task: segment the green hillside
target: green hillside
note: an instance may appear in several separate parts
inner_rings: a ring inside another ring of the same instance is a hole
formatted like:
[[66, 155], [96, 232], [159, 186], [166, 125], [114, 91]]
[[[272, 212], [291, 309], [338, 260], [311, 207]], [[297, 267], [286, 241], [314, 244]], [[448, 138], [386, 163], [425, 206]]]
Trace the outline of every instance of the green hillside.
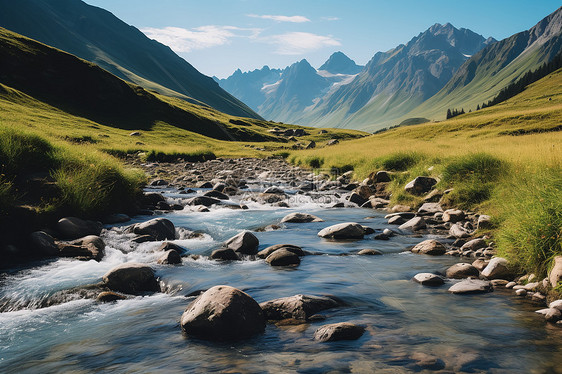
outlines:
[[115, 75], [150, 90], [196, 102], [202, 102], [223, 112], [238, 116], [256, 118], [262, 118], [240, 101], [222, 89], [213, 79], [202, 74], [168, 47], [147, 37], [137, 29], [125, 23], [106, 10], [89, 5], [79, 0], [0, 0], [0, 26], [16, 32], [72, 54], [98, 65]]

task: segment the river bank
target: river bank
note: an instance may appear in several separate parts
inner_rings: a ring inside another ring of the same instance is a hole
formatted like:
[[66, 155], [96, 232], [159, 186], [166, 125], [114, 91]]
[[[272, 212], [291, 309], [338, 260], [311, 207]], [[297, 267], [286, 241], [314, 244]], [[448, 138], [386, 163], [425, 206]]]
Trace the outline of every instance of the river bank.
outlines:
[[[350, 201], [353, 187], [360, 198], [361, 188], [345, 173], [333, 181], [287, 164], [278, 159], [221, 159], [207, 163], [137, 164], [150, 173], [152, 186], [146, 188], [145, 213], [125, 222], [104, 225], [99, 236], [105, 245], [102, 258], [83, 261], [66, 258], [53, 259], [3, 274], [0, 292], [2, 303], [2, 365], [5, 372], [43, 369], [126, 370], [154, 371], [164, 366], [166, 370], [270, 372], [287, 369], [291, 371], [359, 371], [386, 370], [397, 372], [433, 370], [461, 372], [481, 372], [496, 368], [498, 372], [552, 371], [559, 364], [560, 330], [533, 312], [541, 307], [538, 300], [510, 296], [503, 282], [490, 280], [480, 294], [456, 295], [450, 289], [464, 282], [449, 271], [460, 262], [487, 261], [493, 254], [493, 248], [462, 249], [461, 240], [449, 236], [453, 224], [470, 231], [478, 225], [478, 215], [464, 211], [464, 219], [449, 225], [453, 212], [430, 212], [404, 212], [385, 218], [391, 212], [361, 207]], [[182, 312], [201, 292], [225, 284], [243, 291], [259, 304], [300, 294], [333, 298], [338, 304], [300, 321], [293, 319], [266, 324], [264, 332], [238, 342], [210, 342], [182, 331]], [[126, 263], [139, 263], [153, 275], [161, 292], [155, 292], [154, 283], [148, 282], [148, 290], [128, 290], [115, 285], [109, 273]], [[326, 325], [345, 322], [364, 329], [357, 340], [323, 343], [314, 339], [315, 332]], [[302, 249], [297, 262], [277, 266], [259, 257], [259, 252], [273, 252], [273, 246]], [[317, 235], [328, 228], [352, 222], [360, 228], [352, 238], [324, 238]], [[395, 219], [423, 219], [427, 227], [414, 231], [388, 222]], [[168, 220], [174, 226], [146, 232], [146, 222]], [[284, 217], [308, 213], [323, 221], [291, 222]], [[240, 246], [227, 244], [242, 233], [249, 233], [241, 243], [253, 242], [249, 253]], [[237, 257], [222, 261], [215, 251], [230, 247]], [[443, 282], [442, 286], [425, 286], [424, 272]], [[371, 203], [384, 204], [384, 190], [378, 186]], [[181, 264], [172, 265], [170, 251], [178, 251]], [[477, 275], [469, 268], [455, 269], [467, 277]], [[476, 258], [458, 258], [459, 251]], [[34, 335], [25, 332], [34, 325]]]

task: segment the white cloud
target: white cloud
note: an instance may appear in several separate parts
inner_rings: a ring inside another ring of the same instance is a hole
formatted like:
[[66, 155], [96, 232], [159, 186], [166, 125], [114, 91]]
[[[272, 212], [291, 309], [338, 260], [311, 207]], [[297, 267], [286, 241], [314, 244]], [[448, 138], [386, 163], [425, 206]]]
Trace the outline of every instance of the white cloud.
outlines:
[[299, 55], [325, 47], [332, 46], [340, 46], [341, 44], [339, 41], [330, 36], [324, 36], [311, 33], [301, 32], [292, 32], [273, 36], [264, 39], [268, 42], [277, 45], [277, 49], [275, 53], [283, 55]]
[[323, 17], [320, 19], [327, 21], [337, 21], [341, 19], [338, 17]]
[[296, 15], [296, 16], [271, 15], [266, 15], [248, 14], [247, 16], [249, 17], [265, 19], [273, 20], [279, 22], [283, 22], [300, 23], [309, 22], [311, 21], [307, 17], [301, 16]]
[[140, 30], [150, 38], [158, 41], [168, 46], [176, 52], [190, 52], [194, 50], [204, 49], [222, 45], [229, 43], [231, 39], [236, 37], [255, 38], [260, 34], [261, 29], [248, 29], [231, 26], [222, 26], [208, 25], [190, 29], [186, 29], [177, 27], [153, 28], [144, 28]]

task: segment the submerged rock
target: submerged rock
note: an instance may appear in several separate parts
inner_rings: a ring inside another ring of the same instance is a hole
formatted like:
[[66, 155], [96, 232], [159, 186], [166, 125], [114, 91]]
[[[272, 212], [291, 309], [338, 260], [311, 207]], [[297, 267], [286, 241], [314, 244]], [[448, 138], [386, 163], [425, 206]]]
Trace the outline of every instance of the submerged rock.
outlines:
[[321, 230], [317, 235], [324, 238], [343, 239], [359, 239], [364, 237], [365, 233], [363, 226], [357, 223], [348, 222], [346, 223], [342, 223], [330, 226]]
[[383, 255], [383, 253], [375, 249], [362, 249], [356, 254], [361, 255]]
[[181, 264], [182, 262], [180, 254], [176, 250], [172, 249], [165, 251], [162, 255], [157, 261], [158, 264]]
[[215, 260], [234, 261], [239, 260], [238, 256], [234, 250], [230, 248], [220, 248], [218, 249], [213, 251], [210, 257], [210, 258]]
[[134, 294], [146, 292], [158, 292], [160, 289], [153, 270], [150, 266], [144, 264], [134, 263], [125, 263], [115, 267], [106, 273], [103, 277], [103, 281], [108, 288], [112, 290], [129, 294]]
[[192, 206], [203, 205], [201, 206], [209, 207], [216, 204], [220, 204], [220, 200], [213, 197], [205, 196], [196, 196], [186, 201], [186, 204]]
[[302, 295], [303, 294], [276, 299], [259, 304], [268, 320], [281, 320], [286, 319], [307, 320], [312, 316], [323, 310], [340, 306], [342, 304], [332, 298], [322, 296]]
[[357, 340], [364, 334], [365, 328], [361, 326], [345, 322], [325, 325], [317, 329], [314, 335], [314, 339], [318, 341], [323, 342], [345, 340]]
[[287, 215], [281, 220], [281, 223], [289, 222], [290, 223], [300, 223], [317, 222], [321, 222], [325, 221], [316, 216], [310, 214], [302, 213], [295, 212]]
[[110, 302], [127, 299], [127, 296], [119, 293], [108, 291], [104, 291], [99, 294], [96, 299], [99, 302]]
[[181, 318], [181, 327], [186, 334], [207, 340], [233, 340], [244, 339], [263, 332], [266, 324], [263, 311], [255, 300], [247, 294], [233, 287], [221, 285], [213, 287], [203, 293], [187, 307]]

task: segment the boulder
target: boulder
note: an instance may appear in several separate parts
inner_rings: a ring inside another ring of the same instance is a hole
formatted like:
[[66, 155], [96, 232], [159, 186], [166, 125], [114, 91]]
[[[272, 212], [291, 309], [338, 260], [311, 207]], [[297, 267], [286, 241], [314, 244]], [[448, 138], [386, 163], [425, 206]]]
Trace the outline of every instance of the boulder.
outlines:
[[389, 173], [386, 171], [379, 171], [370, 179], [372, 179], [374, 183], [383, 183], [390, 182], [391, 180]]
[[296, 266], [300, 264], [300, 259], [298, 255], [284, 248], [282, 248], [275, 251], [268, 256], [265, 261], [272, 266]]
[[467, 242], [460, 247], [461, 251], [468, 251], [468, 250], [472, 251], [476, 251], [480, 249], [487, 248], [488, 246], [485, 240], [480, 238], [476, 238], [478, 239], [474, 239]]
[[207, 207], [209, 207], [216, 204], [220, 204], [220, 200], [213, 197], [205, 196], [197, 196], [186, 200], [186, 205], [195, 206], [199, 205]]
[[312, 316], [323, 310], [340, 306], [341, 304], [333, 298], [321, 296], [300, 295], [276, 299], [259, 304], [268, 320], [281, 320], [286, 319], [307, 320]]
[[470, 264], [466, 263], [459, 263], [449, 267], [446, 271], [446, 276], [449, 278], [459, 279], [471, 277], [478, 277], [479, 273], [478, 269]]
[[102, 249], [100, 250], [96, 245], [92, 243], [80, 244], [73, 244], [66, 242], [56, 242], [59, 249], [59, 257], [71, 257], [82, 260], [92, 260], [101, 261], [104, 255], [104, 250]]
[[30, 234], [30, 243], [35, 251], [45, 256], [57, 256], [59, 252], [59, 249], [55, 242], [54, 238], [50, 235], [43, 231], [37, 231]]
[[407, 219], [401, 216], [397, 215], [389, 218], [388, 223], [388, 224], [397, 225], [401, 225], [408, 221], [407, 220]]
[[175, 239], [175, 227], [173, 223], [169, 220], [164, 218], [157, 218], [141, 223], [135, 224], [132, 229], [135, 234], [142, 235], [149, 235], [156, 240], [171, 240]]
[[429, 273], [417, 273], [413, 278], [413, 280], [425, 286], [439, 286], [444, 284], [444, 279], [440, 276], [435, 274]]
[[545, 314], [545, 320], [548, 322], [555, 323], [558, 321], [562, 319], [562, 312], [559, 310], [555, 308], [549, 308], [547, 312]]
[[357, 340], [364, 334], [365, 328], [361, 326], [345, 322], [341, 322], [322, 326], [316, 330], [314, 335], [314, 339], [321, 342], [335, 341], [346, 340]]
[[158, 264], [181, 264], [182, 262], [180, 254], [176, 250], [172, 249], [165, 251], [162, 255], [157, 261]]
[[56, 225], [56, 229], [60, 234], [62, 238], [67, 239], [75, 239], [83, 237], [90, 235], [100, 235], [103, 228], [101, 222], [88, 221], [75, 217], [66, 217], [59, 220]]
[[356, 192], [352, 192], [347, 199], [350, 202], [355, 204], [359, 206], [361, 206], [368, 202], [370, 200], [368, 200], [357, 193]]
[[337, 139], [331, 139], [325, 144], [328, 146], [335, 145], [339, 143], [339, 140]]
[[211, 254], [210, 258], [215, 260], [234, 261], [239, 260], [238, 256], [234, 250], [230, 248], [220, 248], [218, 249], [213, 251]]
[[330, 226], [323, 229], [317, 235], [324, 238], [341, 239], [360, 239], [364, 237], [365, 232], [363, 226], [357, 223], [347, 222]]
[[443, 212], [443, 216], [442, 218], [444, 222], [449, 222], [454, 223], [465, 220], [465, 214], [462, 210], [454, 209], [448, 209]]
[[165, 180], [161, 179], [158, 179], [151, 181], [149, 185], [152, 186], [167, 186], [169, 183]]
[[160, 202], [164, 202], [165, 198], [162, 194], [153, 192], [152, 193], [148, 193], [143, 196], [143, 202], [150, 205], [155, 205]]
[[480, 229], [488, 229], [492, 227], [491, 217], [488, 215], [480, 215], [478, 218], [477, 224], [477, 228]]
[[125, 263], [115, 267], [106, 273], [103, 277], [103, 281], [110, 290], [127, 293], [128, 294], [135, 294], [145, 292], [157, 292], [161, 290], [155, 276], [154, 271], [150, 266], [144, 264], [134, 263]]
[[513, 277], [513, 273], [509, 266], [508, 261], [504, 258], [500, 257], [492, 258], [482, 273], [483, 276], [489, 279], [510, 279]]
[[454, 237], [457, 238], [465, 238], [470, 236], [469, 232], [459, 223], [454, 223], [449, 230], [449, 234]]
[[238, 253], [248, 255], [253, 255], [257, 254], [257, 250], [259, 245], [259, 240], [255, 235], [248, 231], [243, 232], [238, 234], [228, 240], [224, 244], [224, 248], [229, 248]]
[[471, 264], [479, 271], [483, 271], [488, 264], [488, 261], [483, 260], [481, 259], [477, 259]]
[[414, 253], [432, 255], [436, 256], [437, 255], [441, 255], [445, 254], [447, 250], [445, 246], [441, 243], [434, 239], [430, 239], [421, 242], [414, 246], [411, 250]]
[[209, 188], [213, 188], [213, 184], [212, 183], [207, 181], [207, 182], [204, 181], [197, 184], [198, 189], [199, 188], [203, 188], [204, 189]]
[[221, 200], [229, 200], [229, 196], [224, 193], [217, 190], [212, 190], [203, 194], [204, 197], [209, 197]]
[[180, 254], [188, 252], [187, 251], [185, 248], [173, 243], [169, 242], [163, 242], [157, 249], [157, 251], [162, 251], [162, 252], [170, 250], [174, 250]]
[[359, 186], [352, 191], [357, 194], [364, 199], [367, 200], [373, 195], [375, 191], [369, 186], [364, 184]]
[[421, 195], [430, 191], [435, 184], [437, 184], [437, 180], [433, 178], [423, 176], [419, 176], [410, 182], [405, 186], [405, 191], [412, 194], [417, 195]]
[[316, 147], [316, 143], [314, 141], [310, 141], [306, 146], [305, 149], [312, 149]]
[[299, 256], [304, 256], [305, 254], [301, 247], [289, 244], [278, 244], [266, 248], [259, 252], [258, 252], [257, 256], [260, 258], [264, 259], [266, 258], [273, 253], [278, 250], [283, 249], [287, 250]]
[[454, 285], [450, 287], [448, 291], [454, 294], [461, 294], [484, 293], [493, 291], [493, 287], [490, 282], [476, 279], [465, 279]]
[[289, 222], [290, 223], [300, 223], [317, 222], [321, 222], [325, 221], [316, 216], [309, 214], [305, 213], [301, 213], [295, 212], [296, 213], [291, 213], [285, 216], [281, 221], [281, 223]]
[[362, 249], [356, 254], [361, 255], [382, 255], [383, 253], [375, 249]]
[[562, 311], [562, 299], [557, 300], [553, 301], [549, 304], [549, 308], [554, 308], [559, 310]]
[[548, 276], [550, 283], [553, 288], [557, 287], [558, 283], [562, 281], [562, 256], [556, 256], [554, 259], [552, 268], [549, 272]]
[[233, 287], [221, 285], [213, 287], [203, 293], [187, 307], [181, 318], [181, 327], [186, 334], [207, 340], [235, 340], [248, 338], [264, 331], [266, 323], [262, 310], [257, 302], [247, 294]]
[[423, 218], [423, 217], [415, 217], [399, 226], [399, 229], [404, 230], [416, 231], [424, 229], [428, 226]]
[[70, 242], [70, 244], [74, 245], [83, 246], [90, 244], [91, 244], [96, 247], [97, 251], [103, 252], [106, 246], [102, 238], [98, 236], [94, 235], [89, 235], [82, 238], [80, 238]]
[[432, 215], [439, 212], [440, 213], [444, 211], [439, 203], [426, 202], [418, 210], [418, 214], [423, 215]]

